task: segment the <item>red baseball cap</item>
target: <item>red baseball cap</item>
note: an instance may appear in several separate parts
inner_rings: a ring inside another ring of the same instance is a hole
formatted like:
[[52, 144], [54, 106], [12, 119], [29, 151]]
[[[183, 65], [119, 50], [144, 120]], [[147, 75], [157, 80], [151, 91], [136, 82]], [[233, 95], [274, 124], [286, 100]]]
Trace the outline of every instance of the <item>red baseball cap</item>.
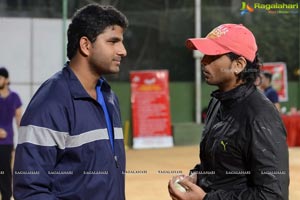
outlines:
[[244, 57], [249, 61], [253, 62], [256, 55], [257, 50], [257, 46], [255, 38], [251, 31], [241, 24], [223, 24], [213, 29], [205, 38], [191, 38], [186, 41], [186, 46], [191, 49], [198, 50], [205, 55], [219, 55], [231, 52]]

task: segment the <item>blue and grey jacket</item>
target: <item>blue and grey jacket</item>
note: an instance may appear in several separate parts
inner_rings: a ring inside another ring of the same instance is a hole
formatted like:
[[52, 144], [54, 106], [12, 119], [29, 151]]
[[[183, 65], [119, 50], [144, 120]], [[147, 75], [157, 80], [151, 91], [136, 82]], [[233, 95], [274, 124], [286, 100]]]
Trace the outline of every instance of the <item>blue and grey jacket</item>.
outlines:
[[67, 66], [44, 83], [42, 85], [33, 97], [24, 114], [21, 123], [18, 144], [16, 151], [14, 169], [14, 196], [15, 200], [56, 200], [60, 199], [81, 200], [125, 200], [125, 155], [120, 113], [118, 99], [104, 79], [101, 89], [112, 124], [114, 148], [113, 149], [109, 139], [104, 113], [102, 108], [98, 102], [89, 96], [71, 69]]

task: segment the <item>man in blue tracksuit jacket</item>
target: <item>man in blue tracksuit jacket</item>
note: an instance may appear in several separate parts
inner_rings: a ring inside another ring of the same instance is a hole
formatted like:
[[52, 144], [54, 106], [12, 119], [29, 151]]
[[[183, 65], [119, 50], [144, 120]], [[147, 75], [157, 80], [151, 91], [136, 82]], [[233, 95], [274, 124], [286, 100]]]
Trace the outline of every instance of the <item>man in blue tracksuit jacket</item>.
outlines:
[[123, 34], [128, 24], [126, 17], [121, 12], [110, 6], [101, 6], [97, 4], [91, 4], [77, 11], [74, 16], [68, 30], [68, 56], [70, 60], [62, 70], [43, 83], [30, 102], [22, 118], [14, 167], [14, 197], [17, 200], [125, 200], [125, 155], [119, 105], [117, 98], [102, 75], [118, 72], [121, 60], [126, 54], [126, 50], [123, 44]]

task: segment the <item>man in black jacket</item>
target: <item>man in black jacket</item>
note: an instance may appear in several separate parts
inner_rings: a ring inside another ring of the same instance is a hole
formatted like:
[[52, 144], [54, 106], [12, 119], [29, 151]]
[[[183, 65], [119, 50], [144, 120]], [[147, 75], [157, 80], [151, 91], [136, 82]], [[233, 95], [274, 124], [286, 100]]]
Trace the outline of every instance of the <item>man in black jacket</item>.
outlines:
[[[172, 178], [169, 183], [169, 192], [172, 199], [181, 200], [234, 200], [257, 200], [262, 199], [275, 200], [288, 200], [289, 173], [288, 148], [286, 142], [286, 132], [278, 111], [266, 97], [256, 89], [254, 83], [259, 73], [260, 64], [257, 55], [257, 47], [254, 35], [244, 25], [230, 24], [223, 24], [214, 29], [204, 38], [189, 39], [186, 44], [188, 48], [198, 50], [204, 54], [202, 61], [202, 69], [205, 80], [209, 84], [218, 86], [218, 90], [214, 91], [209, 106], [207, 117], [200, 147], [200, 157], [201, 163], [191, 170], [190, 176], [177, 176]], [[177, 189], [181, 185], [185, 190]], [[178, 187], [177, 179], [180, 179]]]

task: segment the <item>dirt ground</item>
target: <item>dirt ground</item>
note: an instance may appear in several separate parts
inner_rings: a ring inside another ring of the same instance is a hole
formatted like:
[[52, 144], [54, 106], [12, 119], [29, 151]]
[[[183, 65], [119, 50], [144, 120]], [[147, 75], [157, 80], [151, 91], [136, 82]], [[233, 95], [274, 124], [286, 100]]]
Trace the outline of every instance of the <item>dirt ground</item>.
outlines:
[[[181, 146], [183, 147], [178, 147], [162, 149], [155, 149], [135, 150], [131, 149], [127, 150], [126, 193], [126, 200], [168, 200], [170, 199], [168, 194], [167, 185], [170, 178], [174, 175], [184, 173], [182, 174], [187, 174], [192, 167], [198, 162], [198, 146]], [[300, 198], [300, 147], [289, 149], [290, 163], [290, 196], [289, 200], [299, 200]]]

